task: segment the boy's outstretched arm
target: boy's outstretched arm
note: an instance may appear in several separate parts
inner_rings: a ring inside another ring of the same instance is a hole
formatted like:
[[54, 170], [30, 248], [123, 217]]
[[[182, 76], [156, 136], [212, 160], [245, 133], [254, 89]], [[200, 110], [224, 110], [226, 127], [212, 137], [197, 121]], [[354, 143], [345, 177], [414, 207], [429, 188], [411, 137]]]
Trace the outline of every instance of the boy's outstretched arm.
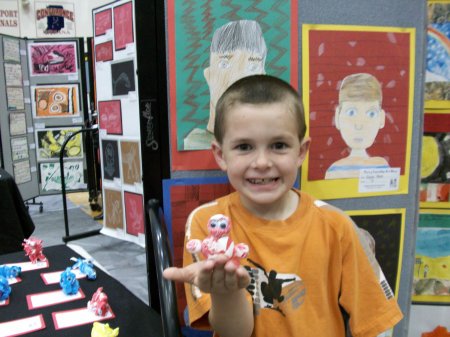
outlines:
[[183, 268], [167, 268], [162, 275], [167, 279], [180, 282], [186, 282], [197, 286], [202, 292], [211, 294], [211, 308], [209, 314], [209, 319], [212, 329], [222, 337], [236, 337], [241, 336], [246, 337], [251, 335], [254, 325], [252, 308], [251, 304], [246, 298], [246, 288], [250, 280], [248, 273], [242, 266], [224, 256], [220, 256], [213, 260], [212, 259], [194, 263]]

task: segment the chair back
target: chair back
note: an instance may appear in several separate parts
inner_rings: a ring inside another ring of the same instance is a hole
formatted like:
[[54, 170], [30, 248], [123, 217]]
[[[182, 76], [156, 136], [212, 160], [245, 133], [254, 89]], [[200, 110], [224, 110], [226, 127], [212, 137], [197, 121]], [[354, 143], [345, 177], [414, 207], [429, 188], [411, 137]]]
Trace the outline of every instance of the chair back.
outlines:
[[178, 337], [182, 336], [179, 322], [175, 282], [167, 280], [163, 277], [163, 270], [173, 265], [173, 263], [169, 240], [166, 227], [160, 216], [160, 208], [159, 201], [155, 199], [150, 199], [147, 204], [147, 210], [149, 218], [154, 253], [158, 286], [158, 290], [164, 337]]

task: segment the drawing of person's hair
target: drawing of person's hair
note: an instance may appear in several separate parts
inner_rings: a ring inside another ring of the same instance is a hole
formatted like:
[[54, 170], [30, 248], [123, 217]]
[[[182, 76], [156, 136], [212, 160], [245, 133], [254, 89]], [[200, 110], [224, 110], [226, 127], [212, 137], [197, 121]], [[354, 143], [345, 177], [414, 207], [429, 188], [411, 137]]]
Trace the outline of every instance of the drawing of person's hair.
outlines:
[[225, 54], [239, 49], [254, 53], [261, 55], [263, 64], [265, 63], [267, 48], [260, 25], [255, 20], [240, 20], [238, 21], [232, 21], [218, 28], [214, 33], [211, 44], [210, 51], [212, 53], [216, 53]]
[[366, 73], [356, 73], [348, 76], [343, 79], [340, 86], [339, 93], [339, 102], [340, 104], [345, 101], [378, 101], [381, 106], [382, 98], [382, 94], [381, 85], [379, 81], [373, 75]]

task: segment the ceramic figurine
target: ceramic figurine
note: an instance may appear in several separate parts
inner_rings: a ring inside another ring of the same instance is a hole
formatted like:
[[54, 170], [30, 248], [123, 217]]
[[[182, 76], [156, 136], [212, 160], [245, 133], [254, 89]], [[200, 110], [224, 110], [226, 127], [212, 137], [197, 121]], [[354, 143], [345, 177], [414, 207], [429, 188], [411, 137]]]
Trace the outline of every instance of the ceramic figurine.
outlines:
[[28, 239], [24, 239], [22, 245], [24, 248], [25, 253], [29, 258], [32, 263], [36, 263], [38, 260], [41, 261], [45, 261], [46, 259], [45, 254], [44, 256], [43, 251], [42, 240], [39, 239], [35, 237], [31, 237]]
[[9, 285], [8, 281], [5, 277], [1, 276], [0, 277], [0, 301], [4, 301], [4, 300], [8, 299], [11, 292], [11, 288]]
[[73, 257], [69, 260], [77, 262], [72, 266], [72, 269], [79, 269], [81, 273], [85, 274], [88, 280], [95, 280], [96, 278], [96, 272], [94, 268], [94, 266], [92, 262], [86, 259], [83, 259]]
[[71, 271], [71, 267], [67, 267], [66, 270], [61, 273], [60, 280], [60, 285], [63, 291], [66, 295], [73, 295], [77, 293], [79, 289], [79, 283], [77, 279], [76, 280], [76, 275]]
[[104, 324], [97, 322], [93, 322], [93, 327], [91, 333], [91, 337], [117, 337], [119, 334], [119, 327], [118, 327], [114, 329], [110, 328], [108, 323]]
[[209, 236], [202, 241], [195, 239], [189, 240], [186, 245], [186, 249], [191, 253], [196, 253], [201, 252], [205, 257], [209, 259], [221, 254], [227, 255], [230, 259], [235, 258], [244, 258], [248, 255], [249, 251], [248, 245], [241, 243], [235, 244], [229, 236], [231, 228], [231, 221], [227, 216], [220, 214], [216, 214], [210, 218], [207, 225], [209, 233]]
[[108, 303], [108, 296], [103, 292], [103, 288], [99, 287], [95, 293], [93, 295], [90, 301], [88, 301], [87, 305], [88, 309], [92, 311], [98, 316], [105, 316], [109, 310], [110, 308], [109, 304]]
[[15, 278], [19, 276], [21, 272], [21, 267], [19, 266], [14, 266], [0, 265], [0, 276], [2, 276], [6, 278], [6, 279], [11, 278]]

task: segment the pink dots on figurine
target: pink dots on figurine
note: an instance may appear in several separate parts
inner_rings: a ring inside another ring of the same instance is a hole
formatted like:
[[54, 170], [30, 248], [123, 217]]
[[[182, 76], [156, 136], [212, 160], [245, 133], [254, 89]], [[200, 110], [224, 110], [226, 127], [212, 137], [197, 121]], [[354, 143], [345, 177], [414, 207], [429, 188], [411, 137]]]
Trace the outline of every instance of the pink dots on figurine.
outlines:
[[234, 258], [244, 258], [248, 256], [249, 248], [247, 244], [241, 243], [235, 244], [229, 236], [231, 229], [231, 221], [227, 216], [220, 214], [215, 214], [209, 220], [207, 226], [210, 235], [202, 241], [195, 239], [189, 240], [186, 245], [186, 249], [191, 253], [202, 253], [204, 257], [210, 259], [222, 254], [231, 259]]

